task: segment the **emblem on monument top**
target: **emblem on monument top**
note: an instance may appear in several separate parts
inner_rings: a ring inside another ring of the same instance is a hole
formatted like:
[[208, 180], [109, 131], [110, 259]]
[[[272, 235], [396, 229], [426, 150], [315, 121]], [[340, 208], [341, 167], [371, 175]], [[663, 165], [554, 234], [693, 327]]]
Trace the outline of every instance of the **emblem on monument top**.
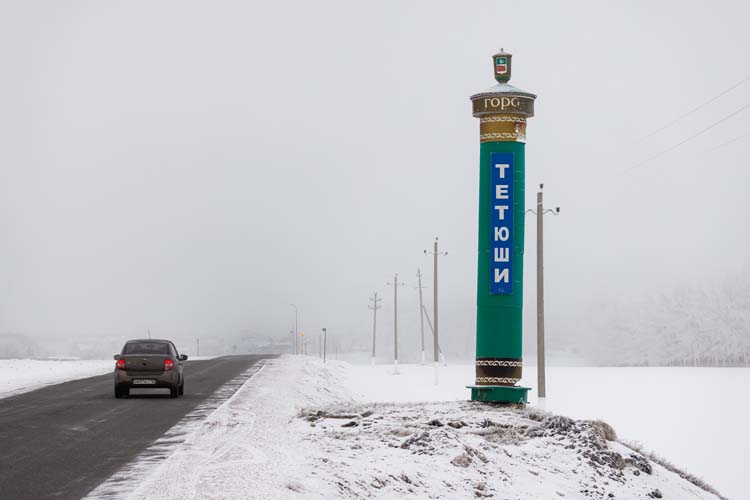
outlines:
[[495, 75], [495, 79], [500, 83], [507, 83], [511, 77], [511, 63], [512, 55], [501, 49], [499, 53], [493, 55], [493, 59]]

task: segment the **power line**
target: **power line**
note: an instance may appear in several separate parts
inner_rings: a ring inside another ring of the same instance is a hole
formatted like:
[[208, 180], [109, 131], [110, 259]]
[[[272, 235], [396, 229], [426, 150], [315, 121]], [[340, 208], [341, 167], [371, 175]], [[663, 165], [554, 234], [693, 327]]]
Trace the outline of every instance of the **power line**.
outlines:
[[724, 142], [713, 148], [706, 152], [710, 152], [721, 148], [735, 142], [748, 136], [750, 136], [750, 131], [748, 131], [728, 141]]
[[677, 123], [686, 117], [699, 110], [735, 89], [750, 80], [750, 76], [745, 78], [713, 97], [678, 117], [657, 129], [635, 141], [637, 143], [641, 142], [666, 129]]
[[749, 107], [750, 107], [750, 104], [746, 104], [732, 113], [724, 117], [678, 143], [647, 158], [639, 163], [632, 166], [622, 171], [622, 173], [626, 173], [647, 163], [661, 156], [670, 152], [704, 133], [727, 120], [740, 113]]

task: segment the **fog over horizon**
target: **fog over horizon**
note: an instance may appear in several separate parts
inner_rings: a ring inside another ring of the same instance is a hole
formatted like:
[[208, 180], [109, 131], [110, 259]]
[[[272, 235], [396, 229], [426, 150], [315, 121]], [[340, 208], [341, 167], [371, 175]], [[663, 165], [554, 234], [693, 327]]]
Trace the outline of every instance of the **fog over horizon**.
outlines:
[[[379, 350], [385, 357], [392, 349], [393, 288], [385, 285], [399, 274], [399, 332], [404, 356], [414, 356], [418, 345], [417, 267], [424, 272], [425, 303], [432, 315], [432, 257], [423, 255], [437, 236], [447, 256], [440, 258], [440, 332], [448, 353], [471, 354], [475, 336], [479, 128], [468, 97], [493, 85], [491, 55], [502, 47], [514, 55], [511, 84], [539, 95], [527, 128], [526, 205], [533, 209], [538, 183], [543, 182], [547, 207], [561, 206], [561, 216], [545, 218], [546, 325], [550, 345], [560, 348], [587, 338], [581, 322], [602, 305], [624, 305], [687, 287], [711, 289], [750, 274], [749, 176], [747, 154], [750, 141], [750, 4], [739, 2], [542, 3], [354, 2], [76, 2], [12, 1], [0, 2], [0, 333], [46, 339], [162, 337], [219, 339], [240, 335], [285, 336], [294, 325], [294, 303], [299, 309], [299, 330], [318, 333], [323, 326], [356, 347], [367, 344], [373, 323], [368, 300], [376, 290], [384, 301], [378, 317]], [[526, 217], [524, 343], [533, 350], [535, 329], [535, 219]]]

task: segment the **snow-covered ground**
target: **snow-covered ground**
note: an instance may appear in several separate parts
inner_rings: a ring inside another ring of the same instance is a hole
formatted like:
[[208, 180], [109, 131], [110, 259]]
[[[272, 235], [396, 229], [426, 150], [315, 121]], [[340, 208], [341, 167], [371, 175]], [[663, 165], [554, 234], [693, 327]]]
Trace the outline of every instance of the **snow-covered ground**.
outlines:
[[[509, 408], [466, 402], [467, 391], [463, 389], [465, 370], [457, 367], [442, 370], [442, 386], [433, 388], [429, 367], [401, 367], [402, 375], [392, 376], [388, 367], [358, 367], [334, 361], [323, 366], [318, 360], [306, 357], [285, 356], [271, 361], [193, 431], [166, 460], [151, 464], [150, 475], [129, 483], [140, 485], [117, 498], [156, 500], [171, 498], [176, 490], [183, 499], [232, 499], [475, 498], [532, 499], [573, 498], [627, 498], [714, 499], [719, 498], [616, 441], [607, 425], [558, 417], [533, 408]], [[430, 399], [453, 399], [457, 401], [413, 403]], [[454, 369], [456, 381], [448, 374]], [[658, 414], [658, 409], [643, 410]]]
[[2, 359], [0, 363], [0, 398], [2, 398], [36, 389], [48, 385], [76, 379], [104, 374], [112, 371], [114, 367], [114, 360], [42, 360], [20, 359]]
[[[746, 497], [746, 475], [750, 467], [750, 434], [744, 430], [750, 409], [750, 368], [665, 368], [547, 367], [547, 397], [543, 408], [554, 413], [580, 419], [600, 419], [612, 425], [621, 439], [642, 444], [644, 448], [703, 478], [725, 495], [738, 500]], [[365, 400], [387, 402], [466, 400], [470, 392], [464, 386], [473, 382], [474, 366], [468, 364], [440, 366], [440, 386], [434, 387], [432, 366], [399, 365], [401, 375], [393, 376], [393, 366], [381, 365], [374, 366], [351, 365], [347, 386]], [[526, 366], [521, 384], [531, 388], [530, 404], [540, 407], [536, 395], [536, 366]]]

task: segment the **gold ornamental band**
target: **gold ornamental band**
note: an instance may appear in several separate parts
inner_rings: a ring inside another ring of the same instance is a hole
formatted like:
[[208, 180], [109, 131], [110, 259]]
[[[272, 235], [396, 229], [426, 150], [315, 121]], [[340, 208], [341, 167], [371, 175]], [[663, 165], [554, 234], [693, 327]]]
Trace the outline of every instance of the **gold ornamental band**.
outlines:
[[526, 119], [523, 117], [504, 115], [492, 115], [490, 116], [485, 116], [480, 119], [480, 143], [489, 142], [526, 142]]

